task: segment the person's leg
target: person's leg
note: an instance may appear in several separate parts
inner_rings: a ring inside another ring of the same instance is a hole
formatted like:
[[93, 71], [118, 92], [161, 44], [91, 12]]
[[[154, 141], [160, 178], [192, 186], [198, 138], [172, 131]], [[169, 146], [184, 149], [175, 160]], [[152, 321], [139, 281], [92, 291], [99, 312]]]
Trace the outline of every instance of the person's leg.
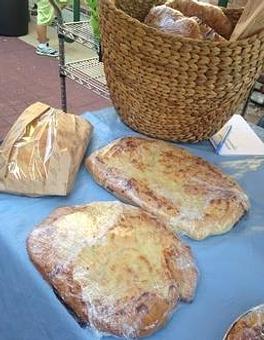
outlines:
[[44, 55], [53, 57], [57, 57], [58, 56], [58, 52], [54, 49], [50, 47], [49, 47], [48, 43], [47, 28], [48, 26], [52, 21], [54, 17], [54, 10], [52, 6], [48, 0], [38, 0], [37, 4], [38, 6], [37, 27], [36, 25], [37, 37], [39, 43], [38, 47], [37, 45], [36, 53], [40, 55]]
[[37, 25], [36, 27], [37, 35], [37, 39], [39, 43], [46, 43], [48, 42], [47, 31], [47, 26], [45, 25]]

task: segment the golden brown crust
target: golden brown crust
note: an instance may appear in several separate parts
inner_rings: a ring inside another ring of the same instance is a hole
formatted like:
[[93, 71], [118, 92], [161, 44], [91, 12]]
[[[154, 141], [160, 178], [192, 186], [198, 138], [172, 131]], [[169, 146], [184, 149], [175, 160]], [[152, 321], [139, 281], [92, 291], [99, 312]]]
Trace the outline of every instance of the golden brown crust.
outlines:
[[201, 40], [204, 38], [200, 30], [199, 25], [196, 21], [191, 18], [185, 17], [181, 12], [164, 5], [160, 5], [162, 6], [153, 7], [148, 15], [145, 20], [145, 24], [158, 29], [165, 32], [175, 35], [180, 35], [184, 37]]
[[221, 9], [220, 7], [205, 3], [201, 2], [198, 2], [194, 0], [173, 0], [167, 2], [167, 5], [182, 12], [186, 16], [190, 17], [194, 16], [198, 17], [206, 24], [213, 29], [219, 34], [228, 40], [230, 38], [233, 28], [233, 26], [231, 22]]
[[262, 340], [264, 337], [264, 306], [255, 309], [249, 312], [245, 315], [240, 318], [232, 327], [225, 338], [225, 340]]
[[200, 18], [196, 17], [192, 17], [192, 19], [196, 21], [198, 23], [202, 36], [204, 40], [208, 40], [222, 42], [226, 41], [226, 39], [219, 34], [212, 28], [202, 21]]
[[38, 270], [42, 275], [46, 281], [51, 283], [54, 288], [58, 293], [65, 304], [73, 308], [74, 305], [74, 311], [82, 323], [83, 322], [87, 321], [88, 317], [85, 305], [81, 300], [81, 289], [79, 284], [73, 280], [73, 269], [71, 265], [66, 266], [60, 265], [58, 260], [56, 257], [56, 251], [53, 247], [51, 240], [56, 237], [56, 230], [52, 225], [62, 216], [72, 212], [71, 208], [66, 207], [64, 208], [59, 208], [42, 223], [38, 227], [34, 234], [29, 237], [27, 241], [27, 250], [32, 261]]
[[99, 331], [121, 336], [129, 336], [133, 337], [151, 334], [165, 324], [179, 300], [190, 301], [193, 297], [197, 282], [197, 272], [189, 247], [185, 245], [169, 230], [159, 221], [140, 209], [117, 202], [102, 202], [77, 207], [57, 209], [51, 216], [34, 230], [28, 238], [28, 252], [31, 259], [43, 276], [56, 290], [65, 302], [77, 315], [83, 322], [88, 322]]
[[165, 223], [195, 239], [203, 239], [210, 235], [220, 234], [229, 231], [248, 209], [249, 205], [248, 199], [239, 186], [234, 180], [224, 174], [218, 169], [202, 159], [191, 154], [166, 142], [143, 138], [127, 137], [115, 141], [100, 150], [95, 152], [86, 159], [86, 166], [97, 182], [122, 200], [138, 206], [161, 218]]
[[145, 24], [158, 29], [165, 32], [175, 35], [180, 35], [188, 38], [201, 40], [226, 41], [226, 40], [200, 19], [197, 17], [186, 17], [179, 11], [165, 5], [161, 5], [152, 8], [149, 13], [145, 19]]

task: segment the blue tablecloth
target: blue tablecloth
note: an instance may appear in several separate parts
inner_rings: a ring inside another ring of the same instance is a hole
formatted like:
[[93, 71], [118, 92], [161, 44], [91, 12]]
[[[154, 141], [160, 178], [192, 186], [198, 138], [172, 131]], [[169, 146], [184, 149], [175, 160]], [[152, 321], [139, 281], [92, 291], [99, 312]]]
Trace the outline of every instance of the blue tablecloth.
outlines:
[[[264, 157], [222, 157], [215, 155], [208, 141], [195, 145], [182, 145], [194, 153], [214, 163], [238, 180], [250, 198], [252, 206], [248, 215], [228, 234], [210, 238], [201, 242], [192, 241], [186, 238], [185, 241], [192, 247], [200, 272], [200, 279], [194, 303], [181, 305], [166, 327], [150, 338], [154, 340], [221, 340], [229, 324], [240, 314], [253, 306], [264, 303]], [[82, 328], [59, 301], [48, 284], [43, 279], [31, 263], [26, 253], [26, 238], [35, 225], [39, 223], [54, 209], [60, 206], [80, 204], [97, 200], [113, 200], [114, 197], [95, 184], [83, 166], [79, 173], [73, 192], [66, 198], [29, 198], [0, 194], [0, 340], [89, 340], [97, 338], [88, 328]], [[84, 115], [96, 127], [88, 153], [119, 137], [136, 134], [121, 123], [112, 108], [99, 112]]]

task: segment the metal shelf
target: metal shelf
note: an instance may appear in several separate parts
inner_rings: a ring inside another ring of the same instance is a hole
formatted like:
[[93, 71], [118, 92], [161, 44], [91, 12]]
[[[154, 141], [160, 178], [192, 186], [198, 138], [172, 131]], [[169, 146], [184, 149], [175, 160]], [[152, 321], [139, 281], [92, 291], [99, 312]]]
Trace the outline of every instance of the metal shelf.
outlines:
[[92, 48], [98, 50], [98, 44], [94, 38], [94, 37], [91, 26], [90, 25], [90, 21], [86, 20], [88, 21], [70, 22], [64, 23], [60, 25], [59, 26], [59, 33], [63, 35], [63, 36], [71, 39], [77, 42], [90, 48]]
[[[57, 27], [59, 43], [59, 66], [60, 78], [61, 98], [62, 110], [67, 113], [67, 101], [66, 80], [66, 76], [92, 91], [103, 98], [110, 99], [109, 92], [106, 83], [103, 65], [104, 64], [98, 61], [101, 60], [101, 50], [100, 45], [94, 37], [93, 31], [90, 24], [90, 20], [69, 22], [64, 22], [61, 10], [56, 1], [57, 0], [49, 0], [55, 11], [57, 18]], [[65, 63], [65, 38], [68, 38], [85, 46], [97, 50], [99, 57], [88, 59], [69, 62]]]
[[61, 70], [64, 75], [91, 90], [102, 97], [109, 99], [109, 92], [107, 86], [103, 67], [103, 63], [99, 62], [97, 58], [88, 59], [77, 61], [69, 62], [62, 66]]

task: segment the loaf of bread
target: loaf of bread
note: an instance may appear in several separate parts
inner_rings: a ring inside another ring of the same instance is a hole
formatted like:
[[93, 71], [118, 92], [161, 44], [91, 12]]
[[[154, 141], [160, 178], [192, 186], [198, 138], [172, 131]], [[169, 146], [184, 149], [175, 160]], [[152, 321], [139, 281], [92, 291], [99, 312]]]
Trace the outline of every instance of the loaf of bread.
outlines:
[[204, 40], [208, 40], [222, 42], [226, 41], [226, 39], [219, 34], [213, 29], [203, 22], [200, 18], [196, 17], [190, 17], [198, 23], [200, 30], [201, 33]]
[[229, 39], [233, 30], [233, 26], [231, 22], [228, 18], [224, 13], [220, 7], [205, 3], [201, 2], [198, 2], [194, 0], [169, 0], [166, 4], [170, 7], [180, 11], [186, 16], [190, 17], [195, 16], [199, 18], [206, 24], [213, 29], [219, 34], [226, 39]]
[[199, 25], [194, 19], [186, 17], [180, 12], [169, 7], [164, 5], [153, 7], [150, 11], [148, 15], [145, 19], [145, 24], [150, 25], [148, 26], [154, 27], [162, 31], [175, 35], [180, 35], [189, 38], [202, 40], [203, 38], [202, 34], [200, 30]]
[[157, 216], [176, 231], [186, 234], [192, 238], [200, 240], [212, 235], [227, 233], [249, 208], [249, 200], [238, 184], [234, 180], [206, 161], [191, 154], [183, 149], [162, 141], [151, 139], [135, 137], [126, 137], [114, 141], [100, 150], [94, 152], [86, 159], [86, 165], [89, 171], [94, 177], [96, 181], [118, 197], [129, 203], [139, 206]]
[[29, 107], [22, 113], [14, 124], [0, 147], [0, 192], [5, 192], [33, 196], [53, 195], [64, 196], [70, 192], [74, 183], [77, 174], [92, 133], [92, 126], [88, 121], [75, 115], [66, 113], [42, 103], [35, 103]]
[[145, 24], [156, 28], [164, 32], [169, 33], [173, 35], [178, 35], [189, 38], [202, 40], [225, 41], [226, 40], [222, 37], [206, 24], [202, 22], [202, 20], [197, 17], [186, 17], [179, 11], [164, 5], [160, 5], [152, 8], [149, 13], [145, 20]]
[[43, 276], [55, 289], [66, 305], [70, 307], [82, 322], [88, 324], [97, 331], [127, 338], [135, 338], [149, 335], [164, 325], [168, 320], [179, 301], [191, 301], [195, 293], [197, 282], [197, 270], [189, 247], [182, 243], [180, 239], [159, 221], [141, 209], [118, 202], [97, 202], [82, 206], [59, 208], [31, 233], [28, 239], [28, 252], [31, 259]]

